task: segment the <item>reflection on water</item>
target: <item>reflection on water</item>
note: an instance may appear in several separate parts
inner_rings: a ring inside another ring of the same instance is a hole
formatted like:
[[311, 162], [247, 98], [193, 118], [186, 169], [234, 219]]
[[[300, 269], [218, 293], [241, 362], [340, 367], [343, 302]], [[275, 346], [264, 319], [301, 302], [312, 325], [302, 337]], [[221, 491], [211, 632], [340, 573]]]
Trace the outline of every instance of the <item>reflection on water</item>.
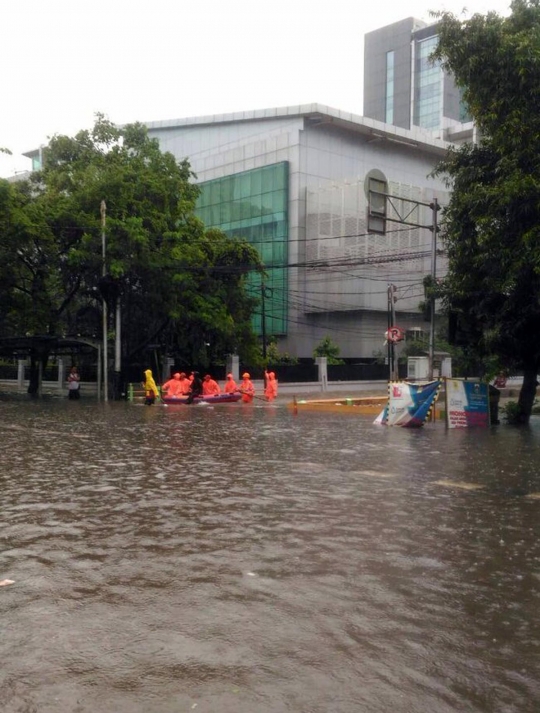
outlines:
[[417, 432], [373, 426], [370, 418], [344, 418], [334, 414], [291, 414], [284, 408], [260, 406], [178, 407], [14, 402], [0, 400], [3, 452], [0, 486], [2, 511], [0, 576], [16, 582], [0, 590], [0, 695], [5, 713], [170, 713], [180, 711], [254, 713], [400, 712], [443, 713], [467, 711], [533, 713], [540, 709], [540, 524], [540, 500], [525, 496], [540, 492], [540, 427], [447, 433], [439, 423]]

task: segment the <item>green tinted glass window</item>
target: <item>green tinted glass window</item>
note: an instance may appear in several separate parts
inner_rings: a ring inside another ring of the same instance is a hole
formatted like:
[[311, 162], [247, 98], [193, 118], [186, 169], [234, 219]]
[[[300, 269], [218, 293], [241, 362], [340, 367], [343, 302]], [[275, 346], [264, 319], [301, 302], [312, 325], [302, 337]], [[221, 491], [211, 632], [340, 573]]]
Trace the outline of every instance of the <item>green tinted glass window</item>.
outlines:
[[274, 187], [274, 173], [273, 167], [267, 167], [262, 170], [262, 185], [261, 189], [262, 193], [266, 193], [272, 191]]
[[[220, 178], [200, 184], [201, 194], [197, 202], [197, 214], [207, 226], [220, 228], [232, 237], [245, 239], [258, 250], [264, 263], [268, 268], [267, 286], [265, 302], [266, 326], [267, 334], [283, 335], [287, 333], [287, 271], [285, 267], [288, 254], [288, 162], [277, 164]], [[261, 276], [251, 272], [247, 280], [248, 292], [259, 300], [261, 295]], [[261, 333], [260, 306], [253, 317], [253, 327], [256, 333]]]

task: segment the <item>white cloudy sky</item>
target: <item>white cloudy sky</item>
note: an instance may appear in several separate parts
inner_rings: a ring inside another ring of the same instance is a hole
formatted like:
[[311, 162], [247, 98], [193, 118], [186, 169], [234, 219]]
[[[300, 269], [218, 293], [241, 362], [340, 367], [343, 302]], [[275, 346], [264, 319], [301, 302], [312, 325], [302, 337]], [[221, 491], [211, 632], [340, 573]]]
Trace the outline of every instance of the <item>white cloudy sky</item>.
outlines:
[[114, 122], [157, 120], [302, 103], [317, 102], [362, 114], [363, 33], [410, 16], [429, 21], [429, 11], [443, 9], [466, 15], [493, 10], [506, 15], [511, 0], [333, 0], [153, 0], [144, 3], [139, 0], [0, 0], [0, 55], [2, 98], [0, 113], [0, 145], [13, 151], [14, 157], [0, 156], [0, 177], [28, 167], [28, 160], [19, 155], [46, 142], [53, 133], [72, 133], [91, 126], [95, 112], [103, 112]]

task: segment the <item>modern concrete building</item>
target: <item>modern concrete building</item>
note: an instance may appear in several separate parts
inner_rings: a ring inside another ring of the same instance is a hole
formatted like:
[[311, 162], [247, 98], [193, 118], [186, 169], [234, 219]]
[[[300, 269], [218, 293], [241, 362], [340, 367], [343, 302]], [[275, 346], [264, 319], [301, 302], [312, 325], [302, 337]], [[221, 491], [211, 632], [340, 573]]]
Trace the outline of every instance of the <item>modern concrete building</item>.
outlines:
[[[388, 286], [392, 286], [398, 325], [405, 329], [428, 330], [417, 305], [424, 299], [422, 280], [431, 272], [432, 210], [413, 201], [428, 204], [436, 197], [444, 204], [447, 196], [441, 181], [429, 175], [444, 153], [449, 145], [422, 128], [407, 129], [315, 104], [148, 123], [150, 135], [158, 139], [162, 149], [189, 160], [202, 190], [197, 211], [206, 224], [245, 238], [257, 247], [269, 271], [264, 289], [266, 334], [279, 336], [281, 350], [299, 357], [311, 357], [314, 347], [327, 335], [341, 347], [341, 357], [368, 359], [383, 351], [388, 322]], [[378, 221], [368, 223], [368, 197], [369, 189], [392, 195]], [[260, 296], [262, 287], [259, 278], [253, 278], [251, 289]], [[262, 313], [255, 326], [261, 332]], [[407, 227], [406, 222], [426, 227]]]
[[419, 127], [430, 131], [439, 137], [454, 140], [453, 133], [457, 134], [466, 130], [471, 134], [472, 126], [461, 98], [461, 94], [452, 76], [443, 70], [438, 63], [434, 63], [429, 59], [437, 44], [437, 24], [429, 25], [411, 17], [365, 34], [364, 57], [364, 116], [404, 128]]

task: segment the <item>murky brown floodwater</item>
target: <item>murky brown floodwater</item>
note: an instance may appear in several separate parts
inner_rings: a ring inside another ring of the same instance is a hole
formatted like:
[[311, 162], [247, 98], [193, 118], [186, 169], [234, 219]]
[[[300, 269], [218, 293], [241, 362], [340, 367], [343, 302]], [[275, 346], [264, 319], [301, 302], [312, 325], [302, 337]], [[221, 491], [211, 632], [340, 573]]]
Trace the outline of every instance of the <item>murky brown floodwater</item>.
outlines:
[[[540, 491], [540, 422], [523, 431], [502, 426], [490, 431], [448, 432], [438, 423], [418, 432], [373, 426], [370, 418], [300, 413], [296, 419], [282, 406], [145, 407], [52, 401], [34, 404], [4, 400], [0, 402], [2, 430], [0, 577], [16, 580], [14, 585], [0, 588], [0, 697], [2, 713], [230, 713], [447, 713], [452, 712], [537, 713], [540, 708], [540, 501], [525, 496]], [[472, 491], [435, 483], [440, 480], [483, 485]]]

